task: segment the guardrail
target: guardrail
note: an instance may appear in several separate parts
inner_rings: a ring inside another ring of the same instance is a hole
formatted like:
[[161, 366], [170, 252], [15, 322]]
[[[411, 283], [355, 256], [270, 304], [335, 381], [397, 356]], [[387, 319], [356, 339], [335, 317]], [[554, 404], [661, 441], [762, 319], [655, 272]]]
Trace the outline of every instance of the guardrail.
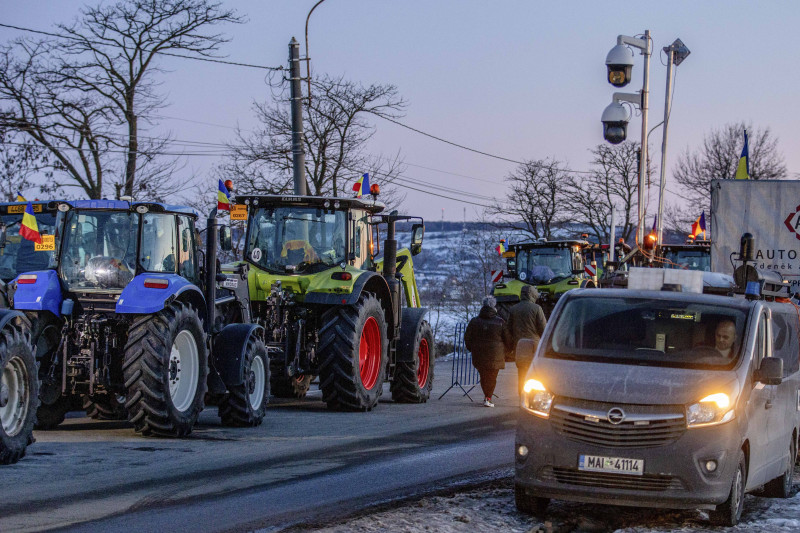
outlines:
[[[472, 364], [472, 355], [466, 348], [464, 341], [464, 335], [467, 324], [462, 322], [457, 324], [454, 331], [453, 348], [454, 352], [451, 375], [451, 384], [438, 399], [440, 399], [456, 386], [463, 391], [464, 395], [473, 401], [469, 394], [480, 382], [480, 376], [477, 370]], [[468, 391], [465, 387], [469, 387]]]

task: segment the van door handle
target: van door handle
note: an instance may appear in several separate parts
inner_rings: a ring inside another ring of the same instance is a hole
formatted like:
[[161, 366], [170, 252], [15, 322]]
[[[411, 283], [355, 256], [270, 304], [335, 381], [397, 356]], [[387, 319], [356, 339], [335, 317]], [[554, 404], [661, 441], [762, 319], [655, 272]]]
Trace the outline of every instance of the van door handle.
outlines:
[[771, 400], [767, 400], [765, 404], [765, 409], [769, 409], [772, 408], [773, 405]]

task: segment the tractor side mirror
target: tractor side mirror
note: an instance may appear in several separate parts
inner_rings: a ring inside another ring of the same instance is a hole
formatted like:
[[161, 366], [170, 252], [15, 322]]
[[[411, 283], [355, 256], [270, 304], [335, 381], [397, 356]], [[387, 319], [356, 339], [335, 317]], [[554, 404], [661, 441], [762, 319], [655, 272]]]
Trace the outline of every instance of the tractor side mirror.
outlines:
[[572, 275], [579, 275], [583, 274], [584, 270], [584, 263], [582, 255], [579, 253], [573, 253], [572, 262]]
[[379, 254], [381, 249], [380, 246], [380, 230], [378, 225], [375, 224], [370, 227], [372, 227], [372, 231], [370, 247], [370, 253], [373, 258]]
[[7, 231], [6, 225], [1, 222], [0, 223], [0, 248], [4, 248], [6, 244], [6, 235]]
[[230, 227], [226, 225], [219, 226], [219, 241], [221, 250], [226, 251], [232, 251], [232, 243]]
[[414, 224], [412, 227], [412, 237], [410, 250], [412, 255], [416, 255], [420, 253], [422, 249], [422, 245], [424, 234], [424, 225], [420, 224]]
[[191, 230], [188, 228], [183, 228], [181, 235], [181, 248], [182, 252], [187, 253], [189, 250], [189, 244], [192, 238]]

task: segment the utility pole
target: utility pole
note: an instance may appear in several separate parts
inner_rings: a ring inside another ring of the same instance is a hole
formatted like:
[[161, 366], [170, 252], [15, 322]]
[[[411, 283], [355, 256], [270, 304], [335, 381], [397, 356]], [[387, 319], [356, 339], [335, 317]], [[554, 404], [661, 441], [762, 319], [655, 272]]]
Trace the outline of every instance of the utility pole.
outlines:
[[290, 92], [292, 123], [292, 139], [293, 173], [294, 193], [298, 195], [308, 195], [305, 176], [305, 161], [303, 145], [303, 129], [302, 96], [299, 50], [299, 44], [293, 36], [289, 44], [290, 78], [291, 88]]
[[644, 60], [644, 68], [643, 87], [641, 93], [641, 113], [642, 113], [640, 174], [639, 178], [638, 195], [638, 214], [639, 218], [637, 231], [638, 237], [637, 242], [640, 248], [643, 249], [645, 225], [645, 184], [647, 177], [647, 164], [649, 157], [647, 142], [648, 124], [649, 94], [649, 68], [651, 52], [650, 47], [650, 31], [645, 29], [644, 38], [647, 47], [643, 50]]
[[679, 65], [690, 53], [688, 49], [680, 39], [676, 39], [670, 46], [662, 48], [668, 54], [663, 130], [660, 174], [659, 201], [657, 225], [657, 243], [660, 247], [663, 243], [663, 206], [665, 191], [666, 169], [666, 162], [668, 131], [669, 118], [671, 113], [672, 96], [672, 87], [674, 72], [674, 67]]

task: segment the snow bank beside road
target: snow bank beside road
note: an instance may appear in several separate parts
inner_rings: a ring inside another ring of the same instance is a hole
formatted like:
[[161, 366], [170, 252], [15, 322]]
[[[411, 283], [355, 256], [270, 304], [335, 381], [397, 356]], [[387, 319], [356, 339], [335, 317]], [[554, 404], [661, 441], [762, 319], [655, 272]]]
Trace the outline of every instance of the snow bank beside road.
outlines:
[[[474, 533], [480, 531], [529, 532], [598, 532], [637, 533], [711, 531], [728, 531], [740, 533], [772, 532], [785, 533], [800, 531], [800, 493], [786, 500], [765, 498], [752, 495], [746, 497], [742, 521], [734, 528], [722, 528], [710, 526], [705, 511], [677, 511], [584, 504], [560, 501], [552, 501], [545, 522], [517, 512], [514, 504], [513, 485], [513, 473], [509, 472], [503, 479], [487, 483], [484, 487], [450, 495], [428, 497], [409, 502], [395, 508], [361, 516], [333, 526], [312, 530], [321, 533], [374, 533], [386, 531], [401, 532], [416, 532], [433, 531], [447, 533]], [[796, 468], [794, 479], [796, 490], [800, 479]]]

